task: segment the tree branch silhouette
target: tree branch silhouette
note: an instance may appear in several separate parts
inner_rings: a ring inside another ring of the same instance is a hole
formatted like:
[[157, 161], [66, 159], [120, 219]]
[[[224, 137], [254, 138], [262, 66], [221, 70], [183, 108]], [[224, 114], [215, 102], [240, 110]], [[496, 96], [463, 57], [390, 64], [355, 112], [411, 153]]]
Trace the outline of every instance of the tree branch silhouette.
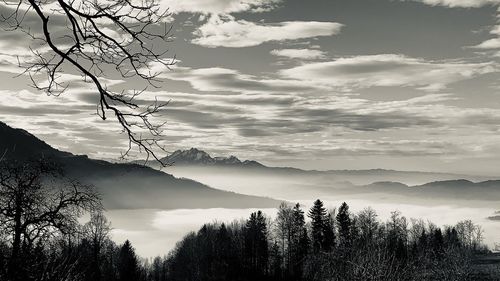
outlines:
[[[147, 154], [147, 159], [153, 158], [164, 166], [156, 152], [166, 150], [160, 143], [165, 123], [153, 120], [168, 103], [156, 100], [146, 106], [138, 97], [149, 87], [157, 87], [159, 71], [154, 71], [153, 66], [160, 66], [165, 70], [175, 63], [175, 57], [167, 60], [164, 56], [168, 50], [161, 50], [171, 39], [171, 29], [166, 20], [169, 15], [168, 10], [163, 11], [156, 0], [112, 0], [108, 1], [88, 0], [3, 0], [4, 4], [13, 7], [12, 12], [2, 15], [3, 22], [7, 24], [9, 30], [20, 30], [36, 41], [40, 41], [48, 51], [30, 48], [35, 59], [18, 63], [26, 70], [22, 73], [29, 75], [34, 87], [51, 95], [59, 96], [69, 88], [69, 82], [65, 82], [63, 74], [77, 71], [84, 82], [92, 83], [98, 96], [97, 113], [102, 120], [106, 120], [112, 114], [128, 138], [128, 147], [121, 157], [126, 157], [134, 147]], [[113, 76], [123, 79], [138, 78], [147, 82], [142, 90], [116, 91], [109, 88], [106, 76]], [[41, 23], [40, 27], [27, 26], [23, 24], [30, 15]], [[62, 28], [55, 22], [58, 17], [64, 19], [66, 25]], [[37, 27], [42, 30], [36, 32]]]

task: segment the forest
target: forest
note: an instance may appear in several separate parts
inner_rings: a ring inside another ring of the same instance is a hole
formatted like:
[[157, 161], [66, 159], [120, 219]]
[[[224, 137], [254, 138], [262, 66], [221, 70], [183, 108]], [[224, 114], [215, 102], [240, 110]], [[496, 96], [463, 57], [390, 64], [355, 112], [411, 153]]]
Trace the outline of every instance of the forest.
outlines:
[[[350, 211], [348, 204], [344, 203], [336, 209], [327, 209], [321, 200], [317, 199], [309, 210], [304, 210], [301, 205], [282, 202], [274, 219], [259, 211], [250, 214], [247, 220], [206, 224], [197, 231], [189, 233], [165, 257], [140, 258], [129, 240], [119, 245], [110, 239], [111, 223], [107, 220], [98, 194], [93, 188], [66, 178], [58, 166], [41, 161], [34, 164], [4, 163], [0, 170], [0, 280], [18, 281], [43, 280], [170, 281], [184, 280], [424, 280], [488, 280], [488, 276], [478, 271], [474, 264], [475, 257], [489, 251], [483, 244], [481, 227], [468, 220], [461, 221], [452, 226], [439, 227], [429, 222], [406, 218], [396, 211], [384, 222], [378, 219], [376, 212], [370, 206], [356, 213]], [[90, 218], [82, 225], [80, 216], [90, 214]]]

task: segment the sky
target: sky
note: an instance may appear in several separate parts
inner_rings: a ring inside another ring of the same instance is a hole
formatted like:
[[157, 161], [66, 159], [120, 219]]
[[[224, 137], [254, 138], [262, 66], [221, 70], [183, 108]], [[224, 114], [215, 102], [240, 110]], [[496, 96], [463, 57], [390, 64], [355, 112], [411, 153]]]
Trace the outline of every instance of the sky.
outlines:
[[[171, 12], [169, 19], [174, 40], [161, 48], [167, 51], [164, 59], [176, 58], [176, 65], [162, 70], [160, 87], [151, 87], [139, 97], [144, 101], [171, 101], [158, 118], [166, 122], [163, 143], [169, 151], [196, 147], [217, 156], [233, 155], [275, 166], [291, 166], [309, 169], [363, 169], [378, 168], [496, 175], [500, 157], [500, 0], [184, 0], [160, 0], [160, 4]], [[127, 139], [113, 120], [102, 121], [96, 114], [96, 93], [91, 84], [79, 82], [79, 77], [69, 71], [63, 78], [72, 86], [60, 96], [49, 96], [31, 87], [31, 81], [18, 65], [18, 60], [30, 56], [30, 48], [47, 52], [46, 47], [32, 41], [23, 33], [4, 30], [0, 34], [0, 120], [12, 126], [24, 128], [59, 149], [103, 159], [116, 159], [127, 149]], [[134, 79], [106, 77], [109, 86], [130, 90], [140, 84]], [[27, 14], [26, 25], [39, 26], [36, 17]], [[64, 25], [64, 20], [54, 17], [54, 27]], [[5, 4], [0, 4], [0, 10], [8, 11]]]

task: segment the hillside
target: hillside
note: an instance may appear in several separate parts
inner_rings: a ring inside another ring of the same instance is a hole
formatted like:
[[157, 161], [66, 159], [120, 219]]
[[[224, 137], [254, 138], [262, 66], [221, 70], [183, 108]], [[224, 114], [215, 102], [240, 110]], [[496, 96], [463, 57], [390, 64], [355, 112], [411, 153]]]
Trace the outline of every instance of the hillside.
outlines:
[[91, 159], [85, 156], [74, 155], [68, 152], [60, 151], [37, 138], [25, 130], [12, 128], [0, 121], [0, 150], [4, 161], [14, 160], [25, 161], [44, 157], [62, 165], [68, 176], [78, 179], [83, 182], [95, 185], [102, 195], [105, 207], [109, 209], [118, 208], [159, 208], [163, 209], [184, 208], [210, 208], [214, 207], [225, 208], [260, 208], [277, 206], [278, 202], [269, 198], [250, 196], [219, 190], [189, 179], [178, 178], [161, 171], [135, 164], [120, 164]]

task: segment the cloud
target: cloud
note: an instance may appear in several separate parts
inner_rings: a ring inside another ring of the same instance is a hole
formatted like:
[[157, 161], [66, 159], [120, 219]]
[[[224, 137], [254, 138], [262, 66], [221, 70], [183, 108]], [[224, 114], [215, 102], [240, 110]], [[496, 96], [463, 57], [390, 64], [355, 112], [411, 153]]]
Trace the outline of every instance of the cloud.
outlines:
[[222, 91], [242, 93], [243, 92], [289, 92], [306, 91], [318, 88], [313, 85], [302, 81], [286, 79], [274, 79], [257, 77], [250, 75], [243, 74], [236, 70], [217, 67], [194, 69], [187, 67], [175, 67], [173, 71], [163, 73], [161, 77], [173, 80], [189, 82], [194, 89], [201, 91], [215, 92]]
[[231, 17], [224, 17], [212, 16], [206, 23], [198, 28], [194, 33], [195, 37], [191, 43], [208, 47], [228, 47], [235, 48], [257, 46], [267, 42], [278, 41], [293, 40], [323, 36], [331, 36], [340, 33], [343, 24], [332, 22], [304, 21], [292, 21], [273, 23], [256, 23], [244, 20], [236, 20]]
[[326, 52], [320, 51], [322, 50], [306, 49], [276, 49], [271, 51], [271, 54], [277, 56], [286, 57], [294, 59], [322, 59], [326, 57]]
[[482, 7], [488, 5], [496, 5], [500, 4], [500, 0], [416, 0], [418, 1], [428, 5], [437, 6], [444, 6], [452, 8], [477, 8]]
[[490, 34], [496, 35], [497, 37], [489, 39], [477, 45], [471, 47], [469, 48], [476, 49], [480, 49], [484, 50], [493, 49], [499, 49], [500, 47], [500, 36], [500, 29], [500, 25], [496, 25], [490, 30]]
[[260, 12], [272, 10], [282, 1], [280, 0], [200, 0], [160, 0], [160, 4], [174, 13], [187, 12], [205, 14], [226, 14], [249, 11], [250, 12]]
[[472, 47], [472, 48], [479, 49], [496, 49], [500, 48], [500, 38], [493, 38], [488, 40], [487, 40], [477, 45]]
[[440, 62], [432, 61], [416, 58], [412, 58], [401, 55], [391, 54], [384, 54], [380, 55], [373, 55], [342, 58], [333, 61], [313, 63], [307, 63], [303, 65], [289, 69], [282, 70], [281, 73], [285, 78], [308, 81], [341, 88], [366, 88], [376, 86], [406, 86], [417, 87], [424, 90], [435, 91], [443, 88], [452, 83], [471, 78], [479, 75], [498, 71], [497, 67], [491, 63]]

